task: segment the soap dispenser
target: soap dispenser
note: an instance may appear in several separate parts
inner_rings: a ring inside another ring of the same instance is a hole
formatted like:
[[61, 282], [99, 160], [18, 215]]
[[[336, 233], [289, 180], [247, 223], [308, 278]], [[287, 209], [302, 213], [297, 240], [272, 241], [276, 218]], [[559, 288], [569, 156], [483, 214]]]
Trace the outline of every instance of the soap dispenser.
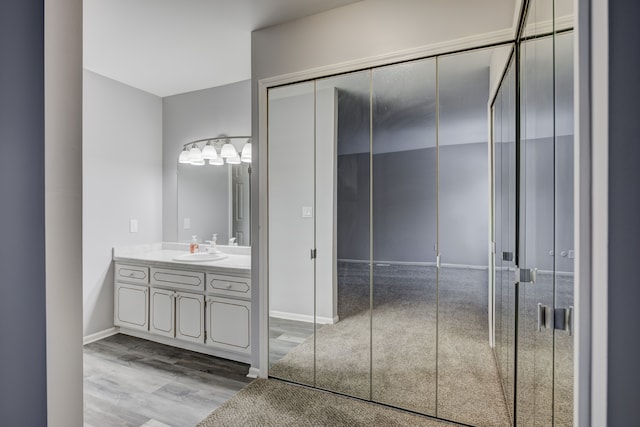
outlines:
[[210, 243], [210, 248], [209, 246], [208, 252], [211, 253], [216, 254], [221, 252], [217, 249], [217, 234], [213, 234], [212, 237], [212, 239], [206, 243]]
[[190, 244], [190, 253], [192, 253], [192, 254], [198, 251], [199, 246], [196, 235], [193, 235]]

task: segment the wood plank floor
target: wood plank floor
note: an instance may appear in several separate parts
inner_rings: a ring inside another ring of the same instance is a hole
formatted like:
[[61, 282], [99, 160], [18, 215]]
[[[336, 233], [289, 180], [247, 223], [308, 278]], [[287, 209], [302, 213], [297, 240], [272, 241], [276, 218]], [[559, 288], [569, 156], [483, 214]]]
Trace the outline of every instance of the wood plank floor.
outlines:
[[90, 427], [132, 426], [159, 427], [192, 427], [230, 398], [252, 380], [246, 377], [249, 366], [244, 364], [173, 347], [129, 336], [119, 334], [84, 346], [84, 426]]

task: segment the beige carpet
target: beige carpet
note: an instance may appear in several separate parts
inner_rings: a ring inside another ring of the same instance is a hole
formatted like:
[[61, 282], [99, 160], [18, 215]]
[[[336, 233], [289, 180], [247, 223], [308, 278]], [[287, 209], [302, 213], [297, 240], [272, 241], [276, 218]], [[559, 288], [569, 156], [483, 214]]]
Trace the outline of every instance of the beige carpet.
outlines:
[[[269, 368], [271, 376], [462, 423], [477, 426], [509, 426], [510, 422], [491, 348], [488, 344], [488, 329], [486, 309], [486, 270], [443, 269], [440, 275], [439, 304], [436, 304], [435, 269], [427, 267], [377, 269], [374, 273], [374, 315], [371, 321], [368, 309], [368, 283], [356, 281], [363, 275], [355, 265], [347, 267], [355, 271], [341, 271], [339, 290], [339, 323], [327, 325]], [[315, 352], [315, 382], [314, 377], [314, 348]]]
[[456, 424], [436, 420], [330, 393], [290, 384], [275, 379], [257, 379], [199, 423], [197, 427], [257, 427], [280, 426], [302, 427], [311, 426], [343, 427], [374, 426], [397, 427], [442, 427], [451, 426]]

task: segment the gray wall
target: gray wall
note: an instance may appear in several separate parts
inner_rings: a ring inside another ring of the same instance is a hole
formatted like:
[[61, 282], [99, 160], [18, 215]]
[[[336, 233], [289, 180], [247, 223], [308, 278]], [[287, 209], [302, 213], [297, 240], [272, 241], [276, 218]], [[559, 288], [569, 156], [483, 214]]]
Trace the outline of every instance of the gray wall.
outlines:
[[162, 206], [163, 230], [162, 237], [164, 241], [178, 241], [177, 194], [177, 182], [178, 164], [177, 160], [184, 143], [205, 138], [222, 135], [243, 136], [251, 134], [251, 104], [250, 80], [163, 98], [162, 150], [163, 156], [163, 199]]
[[[374, 261], [415, 262], [435, 262], [434, 246], [436, 242], [436, 168], [435, 147], [426, 149], [387, 153], [374, 155], [373, 184], [373, 221]], [[440, 146], [440, 247], [443, 263], [486, 266], [487, 260], [488, 183], [486, 143]], [[369, 256], [369, 154], [352, 154], [338, 157], [338, 259], [368, 260]]]
[[82, 371], [81, 194], [82, 16], [81, 0], [61, 0], [51, 7], [41, 1], [4, 1], [0, 7], [0, 94], [0, 233], [3, 243], [0, 259], [1, 285], [4, 296], [0, 302], [0, 417], [2, 425], [41, 426], [73, 426], [82, 424]]
[[[159, 97], [85, 70], [83, 74], [84, 79], [83, 108], [83, 305], [84, 314], [83, 331], [84, 337], [113, 328], [113, 281], [112, 248], [119, 245], [130, 245], [160, 242], [162, 237], [162, 101]], [[138, 220], [138, 233], [129, 233], [129, 219]]]
[[42, 2], [19, 0], [3, 3], [0, 12], [0, 52], [2, 64], [0, 68], [0, 172], [0, 233], [3, 242], [0, 263], [2, 297], [0, 301], [0, 407], [0, 418], [3, 425], [45, 426], [47, 421], [45, 277], [44, 150], [45, 146], [44, 109], [44, 35], [43, 27], [44, 11]]
[[640, 167], [640, 146], [637, 141], [640, 130], [637, 101], [640, 97], [640, 83], [636, 72], [640, 67], [640, 52], [637, 48], [637, 42], [640, 38], [640, 27], [636, 24], [640, 13], [640, 2], [608, 1], [609, 13], [609, 200], [608, 313], [608, 392], [607, 403], [608, 425], [615, 426], [630, 425], [638, 420], [638, 385], [640, 381], [640, 311], [637, 306], [640, 299], [640, 288], [637, 275], [638, 257], [640, 253]]

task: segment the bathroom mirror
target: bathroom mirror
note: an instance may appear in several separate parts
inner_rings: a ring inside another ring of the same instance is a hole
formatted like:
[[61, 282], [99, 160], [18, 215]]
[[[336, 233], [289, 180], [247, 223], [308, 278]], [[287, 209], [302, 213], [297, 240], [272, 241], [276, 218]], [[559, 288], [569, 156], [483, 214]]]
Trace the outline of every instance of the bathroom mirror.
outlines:
[[235, 237], [235, 242], [240, 246], [250, 246], [250, 190], [251, 165], [246, 163], [235, 165], [227, 164], [218, 166], [210, 165], [195, 166], [190, 164], [179, 164], [177, 180], [178, 242], [189, 242], [194, 234], [200, 242], [210, 240], [213, 234], [217, 234], [217, 243], [225, 245], [229, 243], [229, 239]]

